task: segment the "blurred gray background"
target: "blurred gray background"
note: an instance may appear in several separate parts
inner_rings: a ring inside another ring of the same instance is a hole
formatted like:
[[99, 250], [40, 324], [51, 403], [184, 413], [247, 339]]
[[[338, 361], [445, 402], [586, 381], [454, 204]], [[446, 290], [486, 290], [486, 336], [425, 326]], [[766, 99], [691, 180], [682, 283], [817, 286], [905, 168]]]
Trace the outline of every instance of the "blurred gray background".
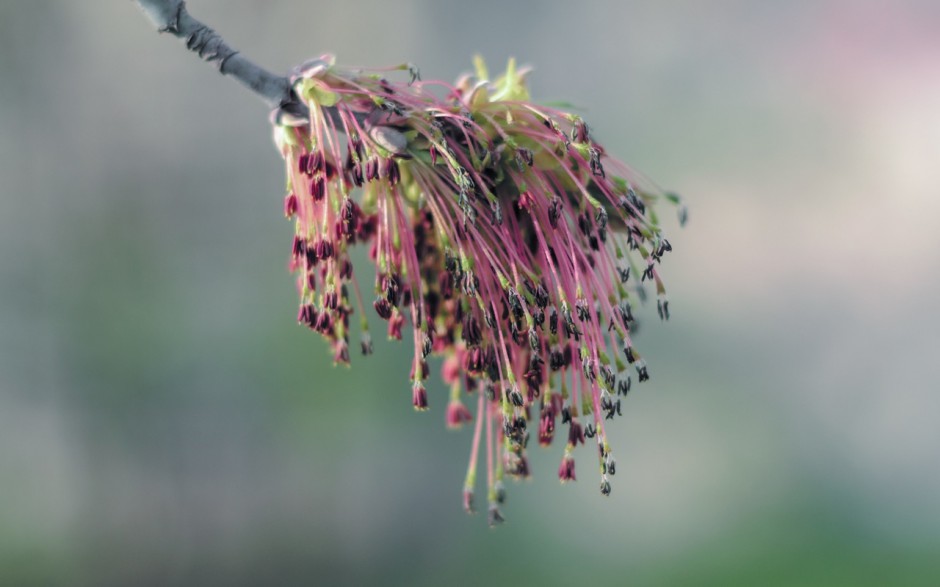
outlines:
[[453, 79], [479, 51], [496, 71], [510, 55], [537, 66], [531, 80], [535, 98], [578, 103], [608, 149], [687, 198], [692, 214], [685, 230], [666, 222], [675, 250], [664, 269], [674, 310], [671, 322], [660, 325], [649, 307], [640, 340], [653, 380], [633, 392], [612, 435], [619, 468], [613, 495], [603, 500], [588, 466], [577, 483], [560, 487], [555, 475], [562, 448], [533, 451], [534, 481], [510, 488], [506, 525], [494, 531], [460, 511], [460, 492], [472, 434], [444, 430], [445, 389], [434, 383], [429, 414], [412, 413], [406, 347], [380, 340], [368, 361], [356, 356], [353, 370], [333, 369], [325, 342], [295, 324], [295, 291], [286, 266], [292, 227], [281, 217], [282, 163], [271, 141], [266, 109], [254, 96], [191, 56], [172, 38], [159, 36], [131, 1], [7, 0], [0, 2], [0, 584], [7, 585], [723, 585], [936, 585], [940, 580], [940, 361], [940, 275], [940, 6], [935, 2], [543, 2], [190, 0], [190, 10], [248, 56], [278, 72], [328, 50], [352, 66], [417, 62], [425, 78]]

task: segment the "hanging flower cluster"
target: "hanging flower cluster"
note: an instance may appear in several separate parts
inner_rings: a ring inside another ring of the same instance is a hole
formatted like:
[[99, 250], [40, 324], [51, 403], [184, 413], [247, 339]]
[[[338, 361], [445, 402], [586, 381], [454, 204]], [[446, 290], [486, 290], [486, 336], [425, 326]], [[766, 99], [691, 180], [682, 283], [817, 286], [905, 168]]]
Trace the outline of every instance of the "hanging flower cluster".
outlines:
[[[335, 363], [350, 363], [350, 318], [358, 311], [361, 353], [372, 353], [365, 305], [387, 323], [388, 337], [402, 340], [409, 324], [414, 353], [411, 370], [412, 401], [416, 410], [428, 410], [428, 356], [443, 355], [442, 379], [451, 389], [444, 417], [449, 428], [473, 423], [474, 432], [462, 503], [473, 512], [477, 466], [484, 437], [489, 523], [503, 521], [499, 506], [505, 498], [504, 475], [522, 479], [530, 474], [526, 451], [531, 436], [543, 447], [552, 444], [557, 428], [565, 446], [558, 472], [561, 482], [576, 480], [574, 448], [589, 441], [596, 443], [602, 494], [610, 494], [615, 464], [604, 423], [621, 414], [621, 401], [631, 388], [631, 369], [642, 383], [650, 375], [631, 337], [634, 302], [645, 299], [645, 282], [655, 285], [659, 317], [669, 318], [669, 304], [657, 265], [672, 246], [662, 233], [652, 206], [662, 198], [678, 205], [678, 196], [664, 192], [606, 153], [579, 116], [530, 102], [524, 72], [510, 60], [506, 73], [493, 82], [478, 59], [476, 77], [464, 76], [455, 85], [422, 81], [412, 66], [373, 70], [339, 68], [328, 55], [299, 67], [293, 78], [295, 93], [309, 108], [309, 117], [278, 116], [274, 135], [287, 167], [286, 217], [296, 220], [290, 268], [297, 272], [300, 295], [299, 322], [329, 339]], [[374, 289], [360, 292], [349, 254], [355, 243], [366, 244], [375, 267]], [[410, 79], [391, 81], [385, 76], [396, 69], [410, 73]]]

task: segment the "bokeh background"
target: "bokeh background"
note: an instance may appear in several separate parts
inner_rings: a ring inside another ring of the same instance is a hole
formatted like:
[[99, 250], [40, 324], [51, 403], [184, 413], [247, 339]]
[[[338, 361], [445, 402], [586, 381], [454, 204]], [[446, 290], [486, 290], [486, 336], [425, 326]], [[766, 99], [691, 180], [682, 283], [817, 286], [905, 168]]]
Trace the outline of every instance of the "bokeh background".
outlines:
[[494, 531], [459, 507], [471, 433], [444, 430], [445, 390], [436, 382], [429, 414], [412, 413], [406, 347], [380, 340], [375, 355], [348, 370], [332, 368], [324, 341], [295, 324], [295, 291], [285, 266], [292, 229], [281, 216], [282, 164], [271, 141], [266, 109], [255, 97], [158, 34], [131, 1], [0, 1], [0, 585], [43, 585], [937, 585], [940, 581], [940, 131], [940, 5], [933, 1], [613, 2], [191, 0], [189, 9], [253, 59], [279, 72], [328, 50], [348, 64], [418, 63], [425, 78], [455, 78], [481, 52], [495, 69], [511, 55], [534, 65], [533, 95], [577, 103], [609, 149], [686, 198], [692, 212], [686, 229], [666, 223], [675, 249], [665, 266], [674, 319], [660, 325], [649, 307], [640, 340], [653, 380], [633, 391], [612, 434], [619, 467], [612, 496], [603, 499], [587, 465], [578, 483], [560, 486], [555, 477], [561, 448], [533, 451], [534, 480], [510, 488], [506, 525]]

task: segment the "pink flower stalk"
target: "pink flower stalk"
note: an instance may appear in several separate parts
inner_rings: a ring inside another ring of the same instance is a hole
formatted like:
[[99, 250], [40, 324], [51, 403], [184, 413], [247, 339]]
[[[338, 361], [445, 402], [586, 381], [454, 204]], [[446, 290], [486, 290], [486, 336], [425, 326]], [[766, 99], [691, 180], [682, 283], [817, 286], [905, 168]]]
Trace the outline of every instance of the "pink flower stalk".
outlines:
[[[329, 55], [301, 66], [292, 79], [296, 95], [309, 107], [309, 118], [279, 117], [274, 136], [287, 165], [288, 189], [283, 210], [296, 221], [290, 267], [297, 272], [301, 302], [298, 321], [328, 338], [336, 363], [349, 363], [350, 316], [359, 310], [363, 353], [372, 352], [365, 309], [370, 302], [378, 317], [387, 321], [389, 338], [403, 339], [408, 322], [414, 351], [411, 373], [414, 408], [424, 411], [430, 403], [423, 382], [428, 375], [427, 359], [431, 353], [444, 356], [444, 379], [452, 388], [445, 422], [452, 427], [475, 420], [473, 446], [463, 494], [464, 507], [471, 511], [480, 442], [485, 435], [490, 523], [502, 522], [503, 474], [526, 478], [530, 473], [525, 451], [533, 428], [541, 445], [552, 444], [559, 416], [569, 438], [558, 476], [562, 481], [575, 480], [573, 449], [586, 438], [597, 438], [602, 492], [608, 495], [614, 467], [604, 422], [621, 414], [621, 399], [630, 388], [629, 363], [643, 382], [648, 378], [647, 366], [632, 343], [633, 305], [644, 297], [644, 281], [655, 285], [660, 318], [668, 319], [669, 307], [658, 266], [670, 248], [652, 208], [662, 199], [679, 202], [606, 152], [579, 116], [530, 102], [524, 71], [511, 61], [505, 74], [493, 82], [479, 60], [476, 77], [465, 76], [454, 85], [421, 81], [409, 65], [382, 70], [340, 69]], [[375, 267], [374, 289], [365, 297], [354, 278], [349, 248], [364, 242]], [[394, 70], [409, 70], [412, 79], [392, 82], [384, 76]], [[461, 401], [462, 393], [479, 399], [475, 416]], [[534, 409], [538, 424], [529, 426]]]

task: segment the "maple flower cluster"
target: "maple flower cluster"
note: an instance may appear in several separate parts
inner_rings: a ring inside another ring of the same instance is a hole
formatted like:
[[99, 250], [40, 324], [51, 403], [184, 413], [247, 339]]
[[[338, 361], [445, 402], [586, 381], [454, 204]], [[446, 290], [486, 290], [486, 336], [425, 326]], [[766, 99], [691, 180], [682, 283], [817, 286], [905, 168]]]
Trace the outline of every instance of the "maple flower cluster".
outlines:
[[[328, 339], [336, 364], [350, 363], [351, 317], [358, 312], [361, 353], [372, 353], [366, 305], [387, 323], [388, 337], [400, 340], [407, 336], [415, 348], [410, 375], [414, 409], [428, 410], [429, 355], [443, 356], [442, 377], [450, 390], [445, 416], [448, 428], [472, 423], [474, 432], [463, 496], [464, 508], [473, 512], [478, 461], [485, 460], [489, 523], [503, 521], [499, 506], [505, 499], [504, 477], [525, 478], [531, 473], [525, 450], [533, 436], [541, 446], [551, 445], [557, 433], [565, 445], [557, 475], [562, 482], [576, 480], [574, 451], [579, 444], [596, 443], [602, 494], [609, 495], [616, 467], [604, 423], [621, 414], [621, 401], [631, 389], [631, 372], [641, 383], [649, 378], [648, 367], [630, 337], [635, 303], [644, 299], [647, 285], [655, 287], [659, 317], [669, 318], [669, 301], [657, 267], [671, 246], [663, 234], [653, 207], [660, 199], [679, 204], [677, 195], [666, 193], [605, 151], [578, 115], [531, 103], [523, 71], [511, 60], [505, 73], [493, 82], [478, 58], [476, 76], [464, 76], [454, 84], [421, 80], [412, 65], [375, 69], [339, 68], [328, 55], [298, 67], [292, 78], [296, 95], [310, 109], [307, 117], [279, 116], [275, 124], [275, 140], [287, 164], [287, 190], [283, 211], [296, 222], [289, 267], [298, 274], [299, 322]], [[374, 288], [363, 293], [355, 277], [349, 249], [358, 242], [366, 245], [375, 268]], [[405, 72], [400, 82], [386, 78], [396, 71]]]

